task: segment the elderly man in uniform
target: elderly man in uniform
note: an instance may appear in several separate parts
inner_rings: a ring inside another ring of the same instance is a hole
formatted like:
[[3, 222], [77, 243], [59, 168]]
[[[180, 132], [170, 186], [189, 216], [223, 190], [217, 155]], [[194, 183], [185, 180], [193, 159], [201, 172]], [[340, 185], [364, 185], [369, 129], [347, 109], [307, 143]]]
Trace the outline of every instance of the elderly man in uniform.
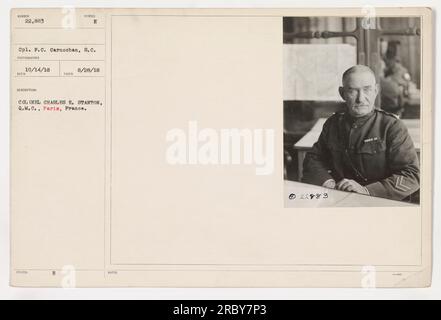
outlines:
[[419, 190], [419, 162], [413, 143], [403, 122], [394, 115], [374, 108], [374, 103], [379, 90], [374, 73], [369, 67], [362, 65], [356, 65], [345, 71], [342, 78], [342, 85], [339, 89], [339, 93], [346, 103], [346, 112], [333, 114], [325, 123], [319, 139], [314, 145], [311, 151], [307, 153], [303, 164], [304, 168], [303, 182], [346, 191], [398, 200], [402, 200]]

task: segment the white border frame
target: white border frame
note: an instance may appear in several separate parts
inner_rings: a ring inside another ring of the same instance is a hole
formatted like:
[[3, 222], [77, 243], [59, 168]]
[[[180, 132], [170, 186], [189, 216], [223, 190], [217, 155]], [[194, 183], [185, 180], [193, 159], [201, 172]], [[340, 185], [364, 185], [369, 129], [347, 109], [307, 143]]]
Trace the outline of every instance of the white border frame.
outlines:
[[[0, 96], [2, 100], [0, 107], [0, 299], [147, 299], [441, 299], [441, 220], [438, 214], [441, 202], [436, 193], [440, 190], [441, 176], [435, 165], [434, 169], [433, 238], [433, 270], [432, 287], [423, 289], [300, 289], [296, 288], [252, 289], [221, 289], [215, 288], [193, 289], [173, 288], [161, 289], [153, 288], [131, 289], [33, 289], [13, 288], [9, 286], [9, 121], [10, 117], [9, 88], [9, 75], [10, 9], [16, 7], [37, 7], [37, 2], [29, 0], [8, 0], [0, 2], [0, 35], [3, 43], [0, 62], [2, 73], [0, 79]], [[435, 69], [434, 80], [434, 137], [439, 137], [441, 133], [441, 112], [436, 111], [437, 93], [441, 91], [441, 84], [436, 80], [441, 71], [441, 64], [436, 63], [436, 54], [441, 37], [441, 26], [437, 18], [437, 12], [441, 5], [438, 0], [412, 1], [375, 0], [363, 1], [355, 1], [335, 0], [332, 5], [327, 1], [320, 0], [278, 1], [261, 0], [257, 1], [237, 1], [231, 0], [217, 1], [171, 1], [167, 0], [157, 1], [135, 0], [93, 1], [79, 0], [51, 1], [38, 1], [38, 7], [49, 7], [72, 6], [78, 7], [155, 8], [273, 8], [354, 7], [370, 6], [387, 7], [401, 6], [417, 7], [426, 6], [432, 8], [434, 13], [434, 65]], [[440, 144], [434, 139], [434, 165], [440, 161]]]

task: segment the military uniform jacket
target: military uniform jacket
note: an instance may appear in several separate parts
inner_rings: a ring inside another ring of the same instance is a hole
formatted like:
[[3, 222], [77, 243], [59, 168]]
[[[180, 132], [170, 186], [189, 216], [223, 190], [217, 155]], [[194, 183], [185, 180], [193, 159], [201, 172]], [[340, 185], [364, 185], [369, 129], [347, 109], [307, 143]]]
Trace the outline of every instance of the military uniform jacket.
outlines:
[[375, 108], [370, 114], [360, 118], [352, 118], [346, 113], [336, 113], [326, 121], [318, 141], [314, 144], [312, 150], [307, 153], [303, 165], [303, 182], [320, 185], [329, 179], [333, 179], [337, 182], [344, 178], [354, 180], [366, 187], [371, 195], [398, 200], [402, 200], [419, 189], [419, 180], [420, 174], [418, 157], [410, 136], [403, 122], [394, 115]]

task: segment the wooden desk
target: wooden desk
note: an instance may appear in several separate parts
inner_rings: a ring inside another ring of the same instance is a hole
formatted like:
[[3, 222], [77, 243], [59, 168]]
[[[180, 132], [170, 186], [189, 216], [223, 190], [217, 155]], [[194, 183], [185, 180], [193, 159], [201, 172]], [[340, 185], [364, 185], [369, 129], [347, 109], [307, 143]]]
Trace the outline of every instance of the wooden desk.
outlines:
[[[327, 119], [325, 118], [319, 118], [318, 120], [309, 132], [302, 137], [294, 146], [294, 149], [297, 150], [298, 158], [298, 176], [300, 182], [303, 175], [303, 161], [307, 152], [311, 149], [313, 145], [318, 139], [322, 130], [323, 125]], [[420, 149], [420, 119], [402, 119], [403, 123], [405, 124], [414, 143], [415, 149], [419, 155]]]
[[[346, 192], [322, 187], [303, 183], [285, 180], [284, 185], [284, 203], [286, 208], [307, 208], [330, 207], [386, 207], [409, 206], [417, 206], [417, 205], [410, 203], [363, 195], [351, 192]], [[322, 195], [319, 199], [301, 199], [301, 194], [309, 194], [326, 193], [328, 194], [328, 198], [324, 199]], [[296, 199], [291, 199], [289, 198], [290, 194], [296, 194]]]

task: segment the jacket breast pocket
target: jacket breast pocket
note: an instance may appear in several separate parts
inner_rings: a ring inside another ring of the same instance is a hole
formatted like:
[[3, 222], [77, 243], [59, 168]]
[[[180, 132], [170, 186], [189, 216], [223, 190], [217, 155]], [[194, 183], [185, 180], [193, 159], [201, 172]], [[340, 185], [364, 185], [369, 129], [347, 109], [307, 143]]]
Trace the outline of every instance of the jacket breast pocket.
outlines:
[[367, 142], [362, 145], [357, 151], [359, 151], [357, 153], [369, 155], [379, 155], [385, 152], [386, 150], [386, 143], [380, 140], [374, 140], [376, 141]]
[[386, 175], [387, 169], [386, 145], [385, 142], [379, 140], [368, 142], [363, 144], [356, 152], [358, 156], [357, 159], [358, 165], [360, 166], [365, 177], [369, 183], [382, 179]]

